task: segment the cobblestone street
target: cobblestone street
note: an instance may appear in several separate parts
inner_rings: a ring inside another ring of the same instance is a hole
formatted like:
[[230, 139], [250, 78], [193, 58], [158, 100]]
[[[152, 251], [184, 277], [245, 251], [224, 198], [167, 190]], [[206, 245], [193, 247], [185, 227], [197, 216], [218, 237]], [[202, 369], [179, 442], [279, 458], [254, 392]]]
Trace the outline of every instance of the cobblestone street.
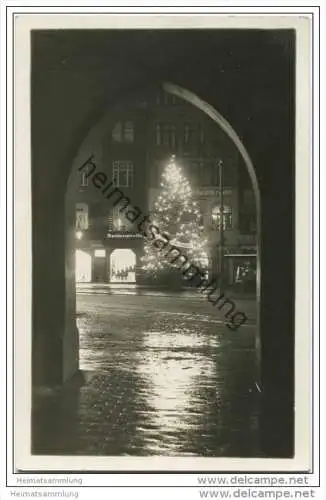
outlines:
[[247, 314], [249, 321], [234, 332], [225, 326], [223, 314], [198, 294], [169, 295], [144, 291], [138, 294], [130, 291], [125, 293], [107, 294], [81, 293], [77, 295], [78, 323], [80, 334], [80, 367], [85, 372], [86, 382], [82, 387], [70, 388], [58, 395], [47, 396], [37, 404], [34, 413], [34, 453], [49, 454], [106, 455], [145, 456], [154, 455], [177, 456], [257, 456], [257, 413], [254, 386], [255, 301], [236, 300], [237, 308]]

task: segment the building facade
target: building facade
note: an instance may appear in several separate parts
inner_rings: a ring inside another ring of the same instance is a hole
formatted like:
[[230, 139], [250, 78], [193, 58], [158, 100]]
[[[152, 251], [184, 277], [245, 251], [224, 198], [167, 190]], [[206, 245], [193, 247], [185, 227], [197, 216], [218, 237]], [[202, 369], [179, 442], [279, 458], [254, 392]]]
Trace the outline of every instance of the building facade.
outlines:
[[[112, 182], [144, 215], [151, 214], [160, 191], [160, 179], [165, 166], [173, 154], [191, 184], [194, 199], [198, 202], [207, 240], [208, 270], [211, 277], [217, 275], [220, 269], [220, 245], [223, 238], [224, 273], [229, 284], [240, 281], [242, 275], [255, 270], [256, 238], [256, 211], [253, 193], [245, 166], [241, 162], [237, 149], [227, 135], [199, 110], [173, 95], [160, 91], [115, 107], [110, 114], [91, 154], [92, 160], [100, 171], [104, 172]], [[144, 251], [144, 240], [137, 226], [129, 222], [116, 206], [94, 187], [86, 167], [79, 171], [74, 194], [76, 206], [76, 282], [121, 283], [141, 283], [143, 278], [141, 262]]]

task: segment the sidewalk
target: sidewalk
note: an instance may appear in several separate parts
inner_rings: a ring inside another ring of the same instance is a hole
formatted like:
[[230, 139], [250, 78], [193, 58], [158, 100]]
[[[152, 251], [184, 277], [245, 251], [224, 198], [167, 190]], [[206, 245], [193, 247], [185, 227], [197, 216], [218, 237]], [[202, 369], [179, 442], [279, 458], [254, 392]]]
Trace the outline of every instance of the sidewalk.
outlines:
[[[129, 283], [123, 284], [119, 283], [115, 284], [103, 283], [76, 283], [76, 292], [79, 294], [97, 294], [120, 295], [155, 295], [174, 296], [176, 295], [184, 297], [205, 297], [207, 294], [200, 294], [198, 290], [193, 288], [187, 287], [182, 288], [175, 291], [163, 286], [159, 287], [154, 287], [149, 285], [127, 284]], [[257, 296], [253, 293], [246, 293], [239, 291], [229, 290], [225, 290], [224, 294], [227, 297], [242, 300], [255, 300]]]

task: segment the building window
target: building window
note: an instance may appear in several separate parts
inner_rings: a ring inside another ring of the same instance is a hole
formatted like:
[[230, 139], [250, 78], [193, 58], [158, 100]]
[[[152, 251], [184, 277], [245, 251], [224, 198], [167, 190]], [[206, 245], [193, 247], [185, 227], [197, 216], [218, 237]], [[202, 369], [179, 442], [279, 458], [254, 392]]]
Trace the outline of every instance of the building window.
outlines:
[[161, 175], [162, 167], [160, 162], [154, 162], [150, 169], [150, 187], [158, 187], [160, 184]]
[[129, 161], [113, 161], [113, 181], [115, 186], [120, 187], [133, 187], [133, 163]]
[[89, 180], [89, 167], [87, 164], [85, 171], [84, 169], [81, 173], [80, 182], [80, 187], [86, 188], [87, 186], [88, 188]]
[[201, 185], [204, 186], [211, 186], [212, 184], [212, 171], [211, 164], [206, 162], [201, 161], [199, 164], [199, 173], [201, 181]]
[[116, 122], [116, 123], [113, 128], [112, 133], [112, 140], [115, 142], [126, 142], [133, 143], [134, 141], [134, 123], [131, 121], [127, 121], [123, 122]]
[[196, 185], [200, 184], [199, 179], [200, 179], [199, 174], [199, 165], [198, 161], [192, 161], [189, 165], [189, 176], [192, 184]]
[[246, 234], [256, 234], [257, 227], [256, 226], [256, 214], [244, 213], [240, 213], [239, 220], [239, 225], [241, 233]]
[[184, 138], [183, 136], [185, 146], [194, 146], [196, 145], [197, 137], [197, 129], [195, 125], [190, 123], [186, 123], [185, 125], [184, 123]]
[[168, 123], [165, 123], [161, 124], [156, 124], [155, 127], [155, 141], [156, 145], [160, 145], [173, 147], [173, 149], [176, 145], [176, 128], [174, 124]]
[[191, 182], [200, 186], [218, 186], [219, 179], [218, 170], [214, 161], [192, 160], [189, 165], [189, 175], [191, 179]]
[[88, 205], [85, 203], [77, 203], [76, 206], [76, 230], [82, 231], [88, 229]]
[[82, 172], [81, 175], [81, 181], [80, 186], [83, 187], [88, 187], [88, 179], [87, 172]]
[[[227, 206], [223, 206], [223, 229], [225, 230], [232, 229], [232, 212], [231, 207]], [[221, 221], [220, 206], [215, 206], [212, 211], [211, 222], [212, 229], [219, 230]]]
[[199, 140], [200, 144], [204, 144], [205, 142], [205, 137], [204, 128], [201, 124], [199, 127]]
[[185, 124], [184, 127], [184, 144], [188, 144], [189, 143], [190, 131], [190, 126], [189, 124]]
[[157, 146], [161, 145], [161, 133], [162, 135], [161, 128], [161, 124], [156, 124], [155, 129], [155, 142]]
[[141, 97], [140, 99], [139, 97], [138, 103], [137, 101], [138, 106], [142, 108], [146, 108], [148, 105], [148, 100], [143, 97]]
[[125, 211], [121, 212], [120, 211], [122, 207], [118, 206], [114, 207], [112, 211], [112, 220], [113, 230], [115, 231], [119, 231], [123, 232], [132, 230], [132, 224], [125, 216], [124, 212]]
[[114, 126], [113, 130], [112, 131], [112, 140], [115, 142], [121, 142], [122, 140], [122, 124], [121, 122], [117, 122]]
[[213, 161], [200, 161], [198, 164], [198, 175], [200, 182], [201, 186], [218, 186], [219, 184], [219, 172], [216, 163]]
[[243, 193], [243, 205], [249, 208], [254, 208], [255, 206], [255, 198], [253, 190], [246, 189]]
[[[216, 162], [215, 162], [211, 164], [211, 184], [214, 186], [219, 186], [220, 178], [219, 174], [220, 172], [220, 164], [221, 160], [218, 160], [217, 164]], [[224, 175], [225, 173], [225, 168], [223, 171]]]
[[175, 147], [176, 143], [176, 127], [172, 124], [165, 124], [163, 127], [163, 144], [167, 146], [170, 146]]
[[130, 121], [126, 121], [124, 125], [124, 138], [125, 142], [128, 142], [133, 143], [134, 141], [134, 127], [133, 122]]
[[156, 94], [156, 104], [159, 105], [164, 105], [168, 106], [169, 105], [173, 105], [177, 104], [177, 100], [175, 95], [164, 91], [165, 92], [160, 92]]

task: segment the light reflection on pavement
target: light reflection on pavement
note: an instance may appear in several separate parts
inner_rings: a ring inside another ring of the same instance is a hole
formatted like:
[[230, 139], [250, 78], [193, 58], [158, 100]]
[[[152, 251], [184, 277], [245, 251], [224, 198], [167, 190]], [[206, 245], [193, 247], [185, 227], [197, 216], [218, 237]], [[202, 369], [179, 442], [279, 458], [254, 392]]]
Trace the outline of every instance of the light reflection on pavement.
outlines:
[[[34, 452], [41, 453], [114, 455], [217, 456], [257, 456], [257, 411], [253, 388], [255, 379], [254, 327], [241, 328], [233, 333], [224, 324], [222, 315], [208, 303], [197, 297], [138, 295], [100, 295], [79, 294], [78, 299], [78, 325], [80, 333], [80, 366], [86, 372], [87, 382], [84, 386], [67, 391], [42, 406], [35, 417]], [[253, 301], [240, 303], [249, 316], [249, 324], [255, 324], [255, 306]]]

